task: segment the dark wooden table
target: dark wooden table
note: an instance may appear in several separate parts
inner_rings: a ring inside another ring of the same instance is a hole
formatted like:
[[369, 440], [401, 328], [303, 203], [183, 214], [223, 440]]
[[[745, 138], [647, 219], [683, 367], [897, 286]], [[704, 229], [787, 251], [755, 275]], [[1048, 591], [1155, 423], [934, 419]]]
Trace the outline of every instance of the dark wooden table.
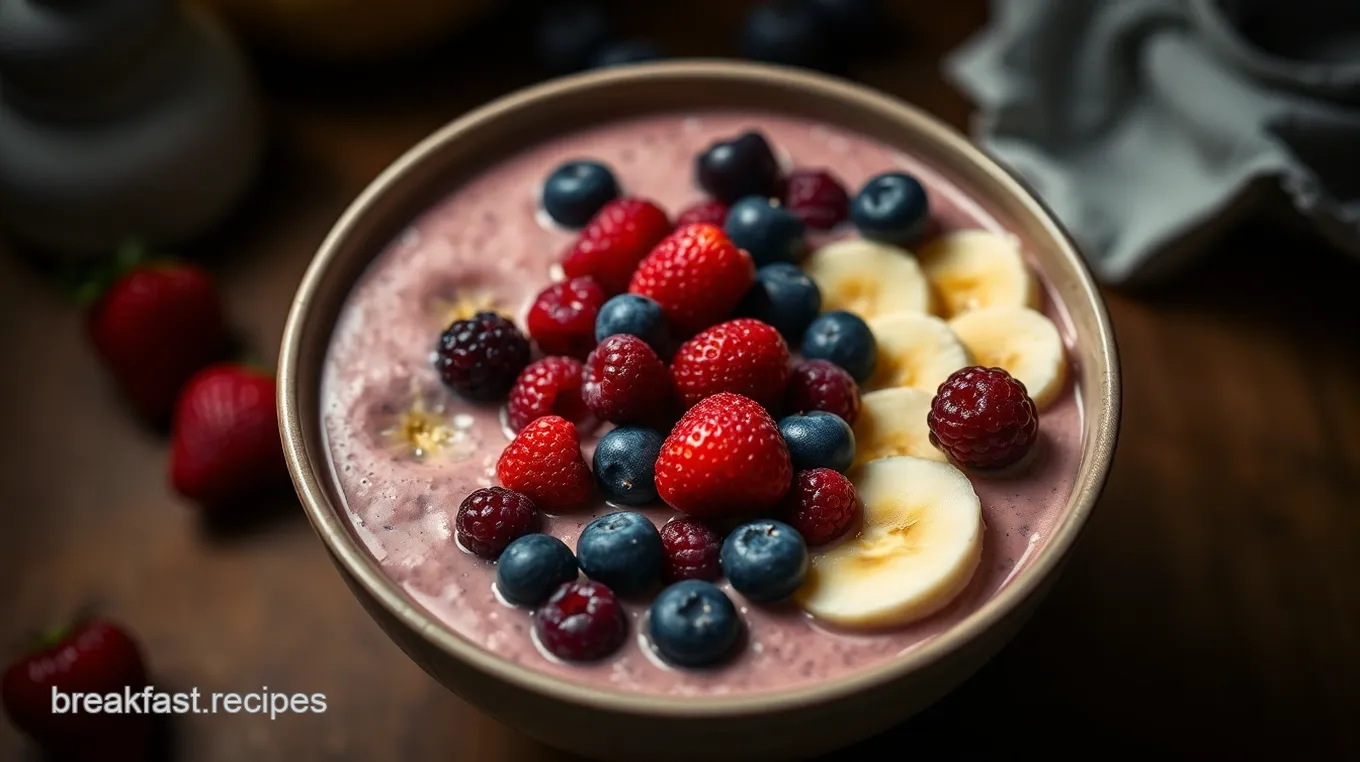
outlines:
[[[1053, 759], [1133, 749], [1163, 756], [1358, 758], [1360, 705], [1360, 325], [1356, 305], [1360, 265], [1306, 238], [1251, 223], [1220, 244], [1211, 258], [1172, 285], [1138, 295], [1107, 294], [1124, 362], [1124, 428], [1112, 476], [1088, 534], [1048, 602], [1011, 646], [962, 689], [912, 722], [835, 758], [981, 758], [1030, 749]], [[254, 760], [558, 760], [567, 758], [501, 726], [438, 687], [391, 644], [348, 594], [290, 496], [280, 498], [279, 518], [242, 532], [210, 532], [164, 485], [166, 441], [136, 424], [113, 397], [83, 339], [79, 314], [31, 269], [5, 256], [0, 259], [0, 468], [0, 641], [93, 601], [140, 632], [159, 682], [180, 690], [325, 692], [330, 707], [323, 716], [185, 716], [174, 722], [174, 758], [202, 762]], [[221, 275], [233, 317], [253, 346], [272, 359], [294, 286], [320, 240], [343, 206], [394, 157], [442, 122], [537, 75], [510, 55], [523, 30], [497, 26], [433, 53], [377, 66], [335, 69], [259, 59], [275, 139], [263, 180], [243, 211], [199, 249]], [[984, 21], [982, 2], [894, 3], [904, 27], [895, 53], [850, 71], [856, 78], [912, 101], [962, 128], [970, 107], [938, 77], [937, 60]], [[635, 4], [622, 23], [686, 54], [726, 54], [742, 3]], [[0, 723], [0, 759], [21, 758], [21, 742], [12, 727]], [[696, 17], [715, 33], [695, 33]]]

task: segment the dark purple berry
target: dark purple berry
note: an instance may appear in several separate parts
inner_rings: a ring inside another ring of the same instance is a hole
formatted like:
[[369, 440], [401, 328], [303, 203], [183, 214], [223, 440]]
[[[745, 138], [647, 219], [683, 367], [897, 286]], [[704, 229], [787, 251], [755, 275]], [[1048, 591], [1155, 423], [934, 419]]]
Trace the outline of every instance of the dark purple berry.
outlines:
[[436, 351], [435, 367], [444, 383], [451, 389], [465, 398], [476, 401], [495, 401], [506, 396], [519, 374], [528, 364], [530, 356], [530, 343], [512, 322], [493, 312], [479, 312], [470, 319], [453, 322], [441, 335]]

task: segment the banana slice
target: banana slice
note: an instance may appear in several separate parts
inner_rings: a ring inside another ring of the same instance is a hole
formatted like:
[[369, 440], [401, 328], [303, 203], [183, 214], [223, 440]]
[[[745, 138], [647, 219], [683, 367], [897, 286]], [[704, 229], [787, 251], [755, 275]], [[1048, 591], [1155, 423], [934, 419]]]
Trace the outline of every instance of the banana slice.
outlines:
[[848, 310], [868, 321], [876, 316], [902, 311], [924, 313], [931, 309], [930, 288], [914, 256], [904, 249], [887, 244], [859, 239], [850, 239], [831, 243], [815, 251], [804, 264], [804, 270], [818, 286], [822, 296], [822, 309], [827, 310]]
[[935, 292], [936, 302], [944, 316], [951, 317], [971, 310], [993, 306], [1036, 307], [1040, 304], [1039, 284], [1023, 257], [1017, 240], [1012, 236], [975, 229], [945, 234], [924, 245], [920, 251], [920, 262], [923, 272]]
[[897, 387], [913, 387], [934, 394], [940, 385], [955, 371], [970, 364], [971, 357], [945, 321], [933, 316], [920, 313], [902, 312], [875, 318], [868, 323], [877, 344], [877, 360], [874, 375], [868, 380], [867, 389], [879, 389]]
[[851, 474], [863, 509], [863, 528], [858, 536], [850, 538], [813, 557], [806, 583], [795, 594], [796, 601], [813, 616], [832, 624], [855, 627], [887, 627], [904, 625], [935, 613], [963, 591], [981, 560], [983, 528], [980, 501], [967, 477], [951, 464], [911, 457], [895, 457], [870, 462]]
[[852, 469], [869, 462], [889, 457], [910, 456], [947, 463], [947, 457], [930, 442], [927, 418], [934, 394], [919, 389], [902, 387], [871, 392], [863, 395], [861, 409], [853, 427], [856, 451]]
[[1037, 407], [1042, 408], [1052, 403], [1065, 386], [1068, 370], [1066, 354], [1061, 336], [1055, 324], [1041, 313], [1025, 307], [992, 307], [964, 313], [948, 323], [978, 365], [1002, 368], [1023, 383]]

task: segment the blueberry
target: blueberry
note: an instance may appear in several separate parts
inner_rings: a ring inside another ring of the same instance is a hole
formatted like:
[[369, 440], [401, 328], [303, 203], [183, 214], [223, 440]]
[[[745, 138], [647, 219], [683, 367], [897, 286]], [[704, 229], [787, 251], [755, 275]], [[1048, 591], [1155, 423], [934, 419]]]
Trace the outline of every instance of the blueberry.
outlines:
[[584, 227], [604, 205], [618, 197], [619, 187], [615, 177], [608, 167], [598, 162], [586, 160], [573, 160], [559, 165], [547, 177], [542, 188], [541, 199], [543, 208], [556, 223], [571, 228]]
[[684, 667], [700, 667], [715, 664], [731, 653], [740, 635], [741, 627], [735, 606], [727, 595], [712, 583], [700, 580], [686, 580], [671, 585], [660, 593], [650, 608], [649, 621], [650, 636], [658, 651], [668, 661]]
[[655, 44], [642, 40], [627, 40], [608, 45], [599, 51], [592, 60], [592, 67], [599, 68], [651, 61], [663, 59], [665, 54]]
[[876, 364], [876, 340], [864, 320], [850, 312], [838, 310], [825, 313], [816, 318], [808, 328], [802, 340], [801, 353], [805, 359], [820, 359], [829, 361], [843, 368], [858, 382], [863, 383], [873, 374]]
[[510, 602], [526, 606], [537, 606], [547, 599], [556, 588], [578, 577], [577, 561], [571, 551], [561, 540], [547, 534], [535, 533], [519, 537], [508, 545], [497, 561], [497, 589]]
[[577, 543], [577, 557], [581, 570], [591, 579], [606, 585], [620, 595], [629, 595], [643, 591], [659, 578], [663, 554], [662, 543], [658, 530], [648, 518], [639, 513], [623, 511], [606, 515], [591, 522], [582, 532]]
[[537, 51], [541, 63], [555, 72], [562, 73], [578, 70], [587, 66], [594, 55], [604, 47], [611, 33], [609, 19], [595, 3], [567, 2], [568, 3], [550, 3], [539, 18], [536, 37]]
[[778, 162], [767, 140], [759, 132], [748, 131], [732, 139], [713, 143], [696, 158], [696, 178], [699, 185], [712, 197], [726, 204], [731, 204], [746, 196], [762, 196], [768, 198], [776, 195], [780, 169]]
[[740, 314], [758, 319], [776, 328], [790, 346], [798, 346], [807, 328], [821, 310], [821, 294], [814, 281], [796, 266], [788, 263], [775, 263], [757, 269], [755, 282], [744, 298], [739, 308]]
[[925, 232], [929, 219], [929, 204], [926, 190], [916, 178], [904, 173], [884, 173], [871, 178], [852, 199], [850, 213], [853, 223], [865, 238], [899, 245], [911, 243]]
[[804, 0], [773, 0], [756, 5], [748, 14], [742, 31], [741, 48], [746, 57], [771, 63], [810, 68], [825, 68], [829, 62], [828, 39], [820, 25], [821, 21], [814, 8]]
[[805, 415], [791, 415], [779, 421], [778, 428], [788, 447], [793, 468], [797, 471], [819, 468], [828, 468], [844, 473], [851, 465], [855, 452], [855, 440], [850, 426], [837, 415], [821, 411], [812, 411]]
[[663, 312], [659, 304], [647, 297], [633, 294], [621, 294], [606, 301], [600, 308], [597, 314], [595, 330], [597, 344], [616, 334], [627, 334], [639, 337], [662, 356], [666, 354], [664, 350], [669, 340], [669, 335]]
[[608, 501], [629, 506], [642, 506], [655, 502], [658, 497], [655, 481], [655, 464], [663, 439], [658, 432], [644, 428], [622, 426], [609, 431], [598, 441], [593, 458], [594, 478]]
[[770, 603], [783, 600], [792, 595], [803, 582], [808, 570], [808, 553], [805, 541], [790, 525], [774, 520], [762, 519], [739, 526], [725, 540], [720, 555], [722, 565], [733, 588], [753, 602]]
[[801, 218], [784, 208], [772, 205], [767, 197], [751, 196], [742, 199], [732, 206], [725, 219], [724, 230], [732, 242], [749, 253], [757, 267], [778, 262], [795, 262], [802, 258], [806, 250], [805, 227]]

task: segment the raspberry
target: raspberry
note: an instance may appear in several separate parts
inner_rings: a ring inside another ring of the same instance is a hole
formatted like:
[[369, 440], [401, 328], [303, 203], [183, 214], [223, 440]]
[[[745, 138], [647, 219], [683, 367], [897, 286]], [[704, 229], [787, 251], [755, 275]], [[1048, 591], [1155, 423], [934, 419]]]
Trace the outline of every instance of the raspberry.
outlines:
[[782, 398], [788, 378], [789, 352], [783, 339], [775, 328], [755, 319], [739, 318], [715, 326], [700, 333], [680, 347], [672, 361], [671, 372], [677, 394], [684, 408], [691, 407], [703, 399], [719, 392], [733, 392], [753, 399], [767, 408], [777, 406]]
[[577, 431], [572, 423], [556, 415], [537, 418], [526, 426], [503, 450], [496, 465], [497, 476], [505, 487], [523, 494], [544, 510], [563, 509], [578, 506], [590, 497], [593, 482], [590, 471], [581, 453]]
[[442, 334], [436, 349], [435, 367], [444, 383], [455, 392], [473, 401], [491, 401], [503, 397], [530, 360], [530, 345], [518, 328], [507, 319], [493, 312], [479, 312], [470, 319], [455, 321]]
[[720, 557], [721, 539], [710, 527], [694, 518], [682, 517], [671, 520], [660, 529], [664, 554], [662, 572], [663, 580], [669, 583], [686, 579], [715, 580], [721, 577]]
[[638, 337], [627, 334], [617, 334], [607, 338], [590, 355], [584, 368], [582, 393], [585, 403], [598, 417], [617, 424], [634, 423], [646, 424], [663, 422], [669, 419], [673, 398], [671, 378], [665, 366], [650, 346]]
[[1026, 454], [1037, 438], [1038, 428], [1037, 411], [1023, 384], [1002, 369], [973, 366], [956, 371], [939, 388], [927, 416], [931, 442], [964, 467], [983, 469], [1004, 467], [1017, 461]]
[[544, 415], [558, 415], [574, 423], [586, 422], [591, 414], [581, 394], [583, 366], [580, 361], [567, 357], [548, 357], [530, 364], [519, 376], [510, 390], [507, 406], [507, 421], [513, 431], [518, 432], [534, 420]]
[[630, 292], [651, 298], [661, 306], [676, 337], [687, 337], [728, 317], [755, 280], [755, 267], [748, 254], [736, 247], [719, 227], [702, 223], [681, 228], [665, 239], [640, 263], [629, 287]]
[[836, 539], [848, 529], [855, 519], [858, 502], [853, 484], [842, 474], [829, 468], [818, 468], [798, 472], [794, 475], [793, 484], [783, 505], [787, 522], [798, 531], [809, 545], [821, 545]]
[[850, 199], [845, 187], [827, 170], [797, 170], [788, 175], [782, 196], [783, 206], [802, 219], [807, 228], [818, 230], [831, 230], [848, 218]]
[[583, 359], [595, 345], [594, 332], [596, 317], [607, 296], [599, 284], [591, 277], [583, 276], [549, 286], [538, 295], [527, 316], [528, 333], [546, 355], [563, 355]]
[[853, 424], [859, 412], [861, 404], [860, 392], [852, 376], [842, 368], [826, 360], [806, 360], [794, 367], [789, 376], [785, 397], [786, 413], [799, 414], [815, 411], [823, 411], [837, 415], [848, 423]]
[[456, 515], [456, 527], [458, 539], [466, 549], [483, 558], [495, 560], [510, 542], [524, 535], [539, 531], [541, 519], [532, 501], [524, 495], [504, 488], [494, 486], [474, 491], [463, 500]]
[[585, 579], [564, 583], [534, 614], [534, 629], [540, 643], [553, 655], [571, 661], [593, 661], [608, 655], [622, 646], [626, 633], [626, 622], [622, 608], [613, 592], [603, 584]]
[[570, 278], [592, 275], [610, 296], [626, 291], [638, 263], [673, 229], [665, 212], [652, 202], [635, 198], [624, 198], [607, 203], [585, 227], [562, 261], [563, 272]]
[[681, 212], [676, 221], [677, 227], [692, 224], [709, 224], [720, 227], [724, 225], [729, 209], [728, 205], [716, 200], [707, 200], [698, 203]]

